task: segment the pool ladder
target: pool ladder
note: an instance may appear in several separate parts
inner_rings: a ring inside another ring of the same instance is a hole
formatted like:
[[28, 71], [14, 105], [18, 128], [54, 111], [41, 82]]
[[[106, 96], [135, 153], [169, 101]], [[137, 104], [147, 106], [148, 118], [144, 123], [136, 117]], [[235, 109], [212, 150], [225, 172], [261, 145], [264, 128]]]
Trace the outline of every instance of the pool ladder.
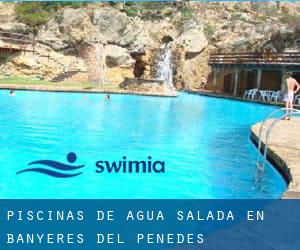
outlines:
[[[299, 115], [300, 115], [300, 110], [288, 108], [280, 108], [282, 109], [277, 109], [270, 113], [261, 124], [259, 132], [257, 156], [256, 163], [256, 174], [255, 178], [256, 184], [260, 182], [262, 178], [264, 171], [267, 158], [268, 146], [268, 142], [270, 134], [275, 125], [281, 120], [286, 117], [286, 112], [289, 111], [289, 112], [288, 116]], [[261, 157], [262, 143], [262, 132], [266, 124], [267, 120], [271, 119], [273, 116], [278, 114], [280, 113], [285, 113], [283, 114], [282, 114], [271, 122], [271, 123], [267, 128], [267, 130], [265, 136], [265, 144], [263, 152], [263, 158]]]

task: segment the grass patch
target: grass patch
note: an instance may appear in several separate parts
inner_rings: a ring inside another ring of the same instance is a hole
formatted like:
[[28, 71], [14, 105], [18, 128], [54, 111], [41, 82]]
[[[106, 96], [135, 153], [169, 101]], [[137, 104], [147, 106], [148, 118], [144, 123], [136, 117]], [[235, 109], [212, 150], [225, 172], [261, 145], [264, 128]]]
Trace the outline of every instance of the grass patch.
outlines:
[[94, 89], [115, 90], [119, 90], [120, 88], [118, 84], [106, 83], [100, 86], [94, 83], [87, 83], [89, 82], [83, 83], [74, 83], [70, 82], [55, 83], [53, 82], [36, 79], [32, 79], [23, 77], [4, 77], [0, 78], [0, 86], [3, 85], [18, 85], [23, 86], [21, 85], [36, 86], [44, 86], [65, 87], [73, 87], [85, 89]]
[[58, 85], [52, 82], [35, 79], [24, 78], [20, 77], [4, 77], [0, 78], [0, 84], [5, 84], [22, 85]]

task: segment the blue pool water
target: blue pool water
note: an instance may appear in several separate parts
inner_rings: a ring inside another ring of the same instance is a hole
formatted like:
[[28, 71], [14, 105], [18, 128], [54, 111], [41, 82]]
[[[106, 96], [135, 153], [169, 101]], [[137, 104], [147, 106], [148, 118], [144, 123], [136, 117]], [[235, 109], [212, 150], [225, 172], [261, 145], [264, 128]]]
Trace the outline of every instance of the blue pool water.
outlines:
[[[166, 98], [125, 95], [112, 95], [110, 101], [105, 101], [103, 94], [88, 94], [33, 92], [16, 92], [15, 97], [10, 97], [7, 91], [0, 91], [0, 163], [1, 167], [0, 198], [278, 198], [286, 188], [284, 180], [272, 166], [268, 165], [263, 180], [263, 188], [257, 188], [255, 184], [255, 163], [256, 151], [249, 138], [249, 129], [252, 124], [261, 120], [275, 107], [187, 94], [182, 94], [177, 98]], [[149, 155], [155, 160], [166, 161], [166, 174], [146, 173], [122, 174], [96, 173], [95, 162], [100, 160], [119, 161], [124, 155], [130, 160], [146, 160]], [[16, 175], [17, 171], [27, 168], [29, 162], [47, 159], [67, 163], [66, 156], [69, 152], [75, 152], [77, 156], [76, 166], [84, 163], [83, 174], [76, 177], [65, 179], [57, 178], [33, 172], [29, 172]]]

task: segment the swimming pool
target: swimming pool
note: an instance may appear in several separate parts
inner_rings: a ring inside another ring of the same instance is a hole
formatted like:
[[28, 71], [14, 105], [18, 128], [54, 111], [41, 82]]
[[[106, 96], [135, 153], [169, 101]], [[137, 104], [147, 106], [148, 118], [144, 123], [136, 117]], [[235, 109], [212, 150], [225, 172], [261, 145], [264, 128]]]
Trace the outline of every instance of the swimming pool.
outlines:
[[[18, 91], [14, 97], [10, 97], [7, 91], [0, 91], [0, 146], [1, 152], [0, 159], [1, 171], [0, 198], [278, 198], [286, 187], [285, 181], [273, 167], [268, 165], [264, 176], [262, 189], [255, 187], [255, 149], [249, 138], [249, 129], [252, 124], [261, 120], [275, 107], [181, 93], [178, 98], [166, 98], [125, 95], [112, 95], [109, 101], [104, 100], [105, 95], [94, 94]], [[133, 160], [145, 160], [149, 156], [156, 160], [165, 161], [165, 174], [145, 173], [96, 173], [95, 162], [100, 160], [119, 161], [124, 156]], [[66, 155], [70, 152], [75, 152], [77, 156], [76, 164], [86, 166], [81, 169], [83, 174], [70, 178], [56, 178], [36, 172], [28, 172], [16, 175], [18, 171], [27, 168], [30, 162], [40, 160], [53, 160], [66, 163]]]

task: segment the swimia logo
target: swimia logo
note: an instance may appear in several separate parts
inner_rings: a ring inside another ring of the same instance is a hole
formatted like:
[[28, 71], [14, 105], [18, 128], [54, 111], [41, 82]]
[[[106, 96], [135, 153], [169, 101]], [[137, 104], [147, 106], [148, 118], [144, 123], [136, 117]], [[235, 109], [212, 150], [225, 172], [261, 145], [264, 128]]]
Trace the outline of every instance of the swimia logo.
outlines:
[[[100, 160], [95, 163], [96, 173], [123, 174], [129, 173], [165, 173], [165, 161], [153, 161], [151, 156], [147, 157], [147, 159], [141, 161], [133, 160], [128, 160], [125, 155], [120, 161], [106, 161]], [[35, 172], [57, 178], [69, 178], [78, 176], [84, 173], [79, 170], [84, 169], [85, 165], [74, 165], [77, 159], [77, 155], [71, 151], [66, 157], [68, 164], [62, 163], [57, 161], [49, 160], [40, 160], [28, 163], [28, 166], [38, 166], [36, 167], [31, 167], [21, 170], [16, 173], [17, 175], [30, 172]]]
[[69, 164], [65, 164], [60, 162], [49, 160], [40, 160], [28, 163], [29, 166], [36, 165], [41, 166], [39, 167], [29, 168], [21, 170], [16, 173], [17, 175], [28, 172], [36, 172], [54, 177], [59, 178], [68, 178], [77, 176], [82, 174], [82, 172], [78, 172], [78, 170], [84, 167], [84, 165], [72, 166], [74, 165], [68, 165], [75, 163], [77, 159], [77, 155], [76, 154], [71, 152], [66, 157]]

